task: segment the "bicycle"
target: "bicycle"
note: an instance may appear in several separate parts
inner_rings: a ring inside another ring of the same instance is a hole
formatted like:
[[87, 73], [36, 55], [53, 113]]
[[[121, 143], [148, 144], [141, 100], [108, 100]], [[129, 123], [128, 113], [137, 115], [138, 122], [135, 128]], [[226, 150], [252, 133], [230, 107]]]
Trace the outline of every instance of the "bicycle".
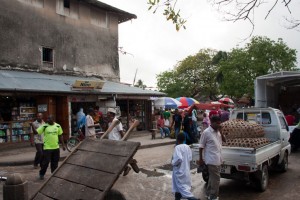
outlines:
[[[70, 137], [67, 141], [66, 147], [69, 152], [73, 152], [71, 151], [80, 144], [79, 143], [85, 139], [85, 137], [82, 131], [81, 132], [81, 127], [80, 129], [79, 127], [78, 132], [75, 133], [74, 136]], [[98, 132], [96, 132], [96, 138], [99, 139], [100, 139], [103, 133], [103, 132], [100, 131], [102, 130], [98, 130]]]
[[67, 141], [66, 147], [69, 152], [73, 152], [72, 151], [82, 140], [84, 140], [85, 137], [82, 131], [81, 132], [81, 128], [79, 128], [77, 132], [73, 135], [75, 136], [70, 137]]

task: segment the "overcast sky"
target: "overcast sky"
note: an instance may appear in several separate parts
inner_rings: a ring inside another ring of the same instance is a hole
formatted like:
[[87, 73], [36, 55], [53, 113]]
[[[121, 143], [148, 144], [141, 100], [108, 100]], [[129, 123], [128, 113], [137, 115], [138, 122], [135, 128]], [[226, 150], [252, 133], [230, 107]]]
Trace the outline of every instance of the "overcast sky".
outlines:
[[[148, 10], [147, 0], [100, 0], [103, 2], [133, 14], [137, 15], [137, 19], [125, 22], [119, 25], [119, 46], [129, 54], [119, 54], [119, 60], [121, 76], [121, 82], [129, 83], [133, 83], [135, 72], [138, 68], [136, 80], [140, 79], [149, 87], [156, 86], [156, 75], [162, 72], [173, 68], [176, 63], [190, 55], [196, 54], [200, 49], [209, 48], [219, 50], [228, 51], [238, 46], [243, 47], [249, 40], [242, 42], [251, 32], [251, 24], [245, 21], [234, 22], [227, 22], [222, 19], [223, 15], [219, 13], [205, 0], [178, 0], [178, 7], [180, 7], [182, 17], [187, 18], [186, 28], [177, 32], [174, 25], [170, 22], [161, 14], [162, 10], [155, 14]], [[263, 19], [271, 5], [266, 3], [256, 12], [255, 19], [255, 30], [253, 35], [266, 36], [275, 41], [280, 37], [289, 47], [297, 50], [298, 66], [300, 66], [300, 32], [293, 30], [288, 30], [284, 27], [286, 23], [283, 16], [289, 16], [288, 10], [280, 4], [276, 7], [266, 20]], [[300, 1], [292, 1], [290, 7], [294, 18], [300, 19]]]

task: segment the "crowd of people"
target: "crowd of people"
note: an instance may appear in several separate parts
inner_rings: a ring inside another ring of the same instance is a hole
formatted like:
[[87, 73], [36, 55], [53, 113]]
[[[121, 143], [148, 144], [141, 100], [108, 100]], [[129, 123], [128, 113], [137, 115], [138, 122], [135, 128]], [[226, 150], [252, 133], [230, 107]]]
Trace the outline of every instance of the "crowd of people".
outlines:
[[[55, 171], [58, 166], [60, 155], [60, 149], [59, 142], [60, 142], [63, 150], [65, 151], [65, 147], [64, 140], [62, 135], [63, 131], [62, 127], [54, 121], [53, 115], [49, 115], [45, 123], [43, 119], [43, 113], [38, 113], [35, 121], [31, 123], [31, 137], [33, 138], [32, 142], [36, 148], [36, 154], [34, 158], [33, 165], [35, 169], [40, 168], [39, 174], [39, 178], [43, 180], [50, 163], [51, 173]], [[97, 126], [101, 132], [105, 126], [101, 124], [103, 117], [103, 115], [96, 106], [95, 108], [90, 108], [87, 110], [87, 114], [86, 116], [82, 107], [78, 112], [76, 116], [77, 120], [77, 128], [81, 130], [84, 134], [85, 138], [89, 138], [96, 139]], [[108, 134], [108, 140], [121, 140], [124, 135], [123, 127], [120, 121]], [[108, 108], [106, 120], [107, 120], [107, 127], [109, 127], [113, 121], [113, 120], [117, 120], [116, 115], [116, 109], [112, 108]], [[123, 176], [126, 176], [132, 168], [138, 173], [139, 169], [136, 164], [136, 160], [132, 159], [129, 163], [132, 167], [126, 166], [123, 172]]]
[[[222, 161], [221, 154], [222, 142], [226, 142], [225, 136], [221, 134], [220, 129], [221, 128], [220, 124], [225, 121], [229, 120], [230, 113], [228, 108], [218, 110], [213, 107], [210, 111], [202, 110], [197, 110], [195, 107], [190, 110], [183, 110], [175, 109], [173, 113], [168, 109], [160, 110], [159, 116], [157, 120], [157, 127], [161, 134], [161, 138], [167, 137], [174, 133], [174, 137], [176, 138], [176, 145], [173, 153], [172, 160], [173, 171], [172, 178], [172, 191], [175, 195], [175, 200], [184, 199], [194, 200], [198, 199], [191, 193], [190, 163], [192, 159], [192, 153], [188, 144], [197, 143], [200, 138], [199, 159], [198, 164], [201, 166], [205, 165], [207, 168], [210, 175], [207, 187], [206, 194], [207, 198], [211, 200], [218, 200], [220, 177], [220, 168]], [[199, 126], [201, 127], [201, 136], [198, 130]]]
[[[221, 120], [220, 116], [212, 115], [210, 119], [210, 123], [209, 127], [205, 129], [201, 135], [199, 143], [199, 157], [198, 164], [201, 166], [205, 165], [208, 169], [209, 174], [209, 178], [206, 191], [206, 195], [209, 200], [217, 200], [219, 195], [220, 173], [220, 169], [222, 161], [221, 152], [222, 146], [222, 142], [227, 142], [225, 137], [220, 131], [221, 125]], [[198, 198], [195, 198], [191, 191], [190, 163], [192, 159], [192, 153], [190, 147], [185, 143], [186, 137], [184, 133], [179, 133], [177, 136], [177, 144], [174, 150], [172, 160], [173, 171], [172, 178], [172, 190], [175, 195], [175, 200], [183, 198], [191, 200], [195, 200]]]
[[184, 143], [188, 144], [197, 143], [200, 137], [200, 130], [204, 130], [210, 126], [210, 119], [212, 116], [216, 116], [220, 117], [222, 123], [223, 122], [229, 120], [230, 111], [226, 107], [222, 109], [217, 110], [214, 106], [209, 112], [205, 110], [199, 110], [194, 108], [189, 112], [188, 110], [184, 110], [174, 109], [173, 113], [171, 110], [166, 108], [165, 110], [160, 109], [158, 118], [156, 122], [157, 128], [160, 132], [162, 139], [166, 137], [170, 137], [177, 138], [177, 135], [182, 131], [185, 136], [185, 140]]
[[[207, 169], [209, 176], [206, 192], [207, 199], [212, 200], [218, 200], [220, 180], [220, 171], [222, 160], [222, 142], [226, 143], [226, 137], [220, 132], [221, 128], [221, 123], [229, 120], [230, 113], [227, 107], [220, 111], [213, 108], [208, 112], [197, 111], [202, 115], [201, 121], [202, 125], [202, 129], [199, 144], [199, 158], [197, 162], [200, 170]], [[188, 146], [189, 143], [186, 138], [189, 137], [189, 131], [193, 132], [194, 128], [194, 117], [196, 113], [194, 108], [190, 115], [185, 112], [184, 118], [182, 123], [183, 127], [183, 132], [175, 131], [177, 140], [177, 145], [176, 145], [173, 153], [172, 162], [173, 169], [172, 182], [173, 193], [175, 194], [175, 200], [183, 198], [192, 200], [196, 199], [191, 191], [190, 164], [192, 157], [191, 149]], [[292, 133], [289, 141], [292, 146], [292, 150], [295, 150], [300, 147], [300, 122], [294, 115], [290, 114], [285, 116], [289, 126], [296, 125], [294, 130]], [[190, 116], [190, 122], [188, 123], [184, 121], [188, 115]], [[189, 128], [186, 128], [187, 124], [190, 124]], [[297, 112], [300, 114], [300, 108]], [[177, 109], [174, 113], [178, 113]], [[199, 121], [199, 114], [198, 119]]]
[[[83, 108], [80, 108], [76, 115], [77, 127], [77, 129], [82, 131], [83, 134], [87, 136], [94, 135], [93, 132], [95, 132], [95, 127], [98, 127], [99, 131], [105, 130], [106, 129], [105, 124], [106, 126], [102, 112], [100, 111], [98, 106], [97, 106], [93, 108], [89, 108], [87, 111], [87, 115], [85, 115]], [[92, 132], [92, 133], [89, 132], [93, 131]]]
[[[192, 159], [192, 152], [188, 145], [199, 141], [199, 159], [197, 163], [200, 166], [205, 166], [209, 174], [209, 178], [206, 191], [206, 195], [209, 200], [217, 200], [219, 195], [220, 173], [220, 169], [222, 161], [221, 153], [222, 147], [222, 143], [226, 142], [226, 138], [220, 131], [221, 127], [221, 123], [229, 119], [230, 113], [227, 108], [220, 110], [213, 108], [208, 112], [203, 110], [198, 110], [194, 108], [189, 111], [183, 111], [176, 108], [173, 113], [170, 109], [160, 110], [159, 116], [157, 120], [157, 127], [161, 133], [161, 138], [170, 137], [173, 132], [176, 142], [171, 163], [173, 167], [172, 182], [172, 190], [175, 195], [175, 200], [183, 199], [196, 200], [191, 190], [190, 163]], [[37, 113], [37, 119], [31, 125], [34, 138], [34, 142], [36, 149], [36, 153], [33, 164], [35, 169], [40, 167], [39, 178], [43, 180], [49, 164], [51, 169], [52, 174], [58, 166], [59, 156], [60, 158], [59, 141], [62, 143], [62, 149], [65, 150], [65, 146], [62, 135], [63, 131], [60, 125], [54, 122], [53, 116], [49, 115], [45, 123], [42, 113]], [[103, 124], [103, 114], [99, 111], [99, 107], [87, 109], [87, 116], [81, 108], [76, 115], [78, 128], [83, 129], [85, 133], [85, 137], [96, 138], [96, 126], [102, 130], [101, 121]], [[121, 140], [124, 135], [123, 126], [119, 122], [108, 135], [108, 139], [113, 140]], [[114, 120], [117, 120], [116, 115], [116, 110], [113, 108], [108, 108], [106, 118], [108, 121], [107, 127], [109, 127]], [[136, 160], [132, 159], [124, 169], [123, 176], [126, 176], [132, 168], [129, 165], [133, 167], [134, 171], [138, 173], [139, 170], [136, 164]], [[199, 124], [201, 127], [201, 135], [199, 135], [198, 128]], [[296, 128], [300, 127], [299, 123]]]
[[59, 141], [61, 142], [63, 150], [65, 151], [65, 146], [62, 134], [63, 134], [62, 127], [54, 121], [53, 115], [49, 115], [45, 123], [44, 121], [42, 113], [37, 113], [37, 119], [31, 125], [32, 133], [34, 136], [34, 141], [36, 149], [36, 154], [34, 160], [34, 168], [38, 168], [40, 165], [39, 178], [43, 180], [50, 162], [51, 174], [55, 171], [58, 166], [60, 156]]
[[[191, 200], [197, 200], [191, 191], [190, 162], [192, 159], [192, 152], [188, 145], [199, 141], [199, 156], [198, 165], [207, 167], [209, 176], [206, 192], [208, 200], [218, 200], [220, 177], [220, 169], [222, 161], [221, 153], [222, 147], [222, 143], [226, 142], [226, 138], [220, 131], [222, 122], [229, 120], [230, 113], [227, 108], [220, 110], [213, 108], [208, 112], [203, 110], [198, 110], [194, 108], [189, 111], [185, 111], [176, 109], [172, 113], [170, 109], [160, 110], [157, 122], [157, 127], [161, 134], [161, 138], [170, 137], [172, 133], [176, 139], [176, 143], [171, 162], [173, 167], [172, 182], [172, 190], [175, 195], [175, 200], [178, 200], [183, 198]], [[51, 173], [57, 168], [60, 155], [59, 146], [59, 141], [61, 142], [63, 150], [65, 150], [65, 146], [62, 135], [63, 131], [60, 125], [54, 122], [53, 116], [50, 114], [44, 123], [42, 113], [37, 113], [37, 119], [31, 125], [34, 138], [34, 142], [36, 149], [36, 153], [33, 164], [35, 169], [40, 165], [39, 178], [44, 180], [44, 176], [50, 163]], [[85, 137], [96, 138], [96, 127], [103, 128], [103, 114], [99, 111], [99, 107], [87, 109], [87, 115], [85, 115], [83, 109], [79, 110], [76, 116], [77, 120], [77, 127], [85, 131]], [[113, 140], [121, 140], [124, 135], [123, 126], [119, 122], [108, 135], [108, 139]], [[107, 113], [107, 118], [108, 122], [107, 127], [116, 119], [116, 110], [113, 108], [108, 108]], [[135, 172], [140, 172], [134, 159], [124, 168], [123, 175], [126, 176], [132, 168], [129, 165], [133, 167]], [[199, 135], [198, 126], [201, 125], [201, 135]]]

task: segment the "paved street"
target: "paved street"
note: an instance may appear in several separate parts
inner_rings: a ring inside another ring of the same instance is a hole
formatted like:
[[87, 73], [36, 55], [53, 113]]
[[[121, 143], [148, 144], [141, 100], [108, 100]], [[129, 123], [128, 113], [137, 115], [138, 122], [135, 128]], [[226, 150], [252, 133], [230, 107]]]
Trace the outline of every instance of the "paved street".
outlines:
[[[125, 195], [127, 199], [137, 200], [141, 199], [162, 199], [169, 200], [174, 199], [171, 190], [171, 179], [170, 162], [174, 145], [167, 145], [158, 147], [139, 150], [135, 156], [142, 171], [138, 174], [131, 172], [125, 177], [121, 176], [115, 184], [113, 188], [114, 188], [120, 191]], [[268, 189], [263, 193], [259, 193], [251, 186], [241, 182], [230, 180], [222, 179], [220, 189], [220, 200], [227, 200], [239, 199], [246, 200], [265, 200], [300, 199], [300, 195], [298, 192], [300, 189], [300, 151], [291, 155], [289, 162], [289, 170], [285, 173], [281, 174], [276, 172], [270, 172], [270, 179]], [[1, 173], [17, 172], [22, 174], [29, 184], [29, 191], [30, 195], [34, 194], [42, 184], [44, 182], [37, 179], [38, 170], [32, 168], [32, 166], [17, 166], [15, 167], [1, 167]], [[192, 173], [193, 189], [195, 196], [204, 199], [205, 184], [200, 174], [196, 174], [196, 169], [192, 169], [191, 172]], [[1, 184], [0, 200], [2, 198], [2, 182]], [[48, 173], [46, 178], [50, 176]]]
[[[174, 199], [171, 193], [171, 171], [167, 170], [161, 170], [160, 167], [169, 163], [172, 155], [173, 145], [168, 146], [142, 150], [136, 154], [136, 158], [139, 162], [139, 166], [144, 169], [149, 173], [148, 177], [145, 173], [137, 174], [132, 174], [128, 177], [121, 177], [114, 187], [124, 193], [128, 199]], [[298, 192], [300, 189], [300, 152], [290, 155], [289, 166], [289, 170], [285, 173], [270, 172], [270, 177], [268, 189], [264, 193], [257, 192], [253, 186], [248, 185], [245, 183], [233, 180], [221, 179], [220, 192], [220, 200], [231, 200], [235, 199], [244, 200], [265, 200], [300, 199], [300, 193]], [[201, 174], [196, 174], [196, 169], [191, 169], [192, 177], [192, 184], [194, 195], [203, 199], [205, 199], [205, 189], [206, 185], [202, 178]], [[133, 178], [135, 183], [129, 183], [129, 178]], [[156, 169], [156, 173], [152, 173]], [[159, 174], [160, 171], [164, 174]]]

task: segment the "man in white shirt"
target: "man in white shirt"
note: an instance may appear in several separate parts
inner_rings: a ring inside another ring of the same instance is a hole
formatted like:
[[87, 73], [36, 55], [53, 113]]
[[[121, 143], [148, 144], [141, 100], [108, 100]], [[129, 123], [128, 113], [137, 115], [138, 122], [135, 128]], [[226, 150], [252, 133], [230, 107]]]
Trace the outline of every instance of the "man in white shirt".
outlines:
[[94, 109], [93, 108], [89, 108], [88, 111], [88, 113], [86, 117], [85, 134], [86, 137], [92, 138], [96, 138], [96, 133], [95, 128], [96, 126], [100, 126], [99, 123], [95, 124], [94, 125], [94, 121], [92, 117], [94, 113]]
[[[121, 122], [117, 125], [116, 125], [108, 135], [108, 139], [111, 140], [121, 140], [124, 135], [123, 128]], [[116, 117], [116, 110], [113, 108], [108, 108], [107, 112], [107, 116], [109, 121], [108, 127], [110, 127], [113, 120], [119, 120]], [[127, 165], [124, 169], [123, 174], [123, 176], [126, 176], [129, 172], [131, 169], [132, 168]], [[136, 164], [136, 161], [131, 161], [130, 162], [131, 165], [131, 162], [135, 162]]]
[[[224, 135], [220, 133], [221, 124], [221, 120], [219, 116], [212, 116], [210, 120], [211, 124], [203, 133], [201, 136], [200, 141], [199, 156], [199, 160], [198, 164], [201, 165], [206, 164], [208, 168], [209, 174], [209, 179], [207, 187], [207, 195], [209, 200], [216, 200], [218, 199], [220, 179], [220, 166], [222, 162], [221, 154], [222, 146], [222, 141], [226, 143], [226, 139]], [[203, 157], [203, 150], [204, 152], [204, 160]]]
[[[124, 136], [123, 127], [121, 123], [119, 123], [119, 124], [115, 126], [109, 134], [108, 137], [108, 139], [113, 140], [122, 140], [120, 139]], [[116, 117], [116, 110], [113, 108], [108, 108], [107, 114], [109, 121], [108, 127], [109, 126], [110, 126], [113, 120], [119, 120]]]
[[[43, 115], [42, 113], [38, 113], [37, 115], [37, 119], [32, 123], [31, 124], [31, 133], [35, 134], [34, 135], [34, 141], [36, 149], [36, 154], [34, 160], [34, 168], [37, 169], [39, 164], [40, 165], [41, 165], [43, 154], [43, 147], [44, 143], [43, 139], [43, 135], [39, 135], [36, 130], [37, 129], [45, 123], [43, 120]], [[32, 134], [31, 137], [33, 136]]]
[[172, 192], [175, 193], [175, 200], [180, 200], [181, 198], [185, 198], [189, 200], [197, 200], [199, 199], [195, 198], [191, 191], [191, 186], [190, 167], [190, 163], [192, 159], [192, 154], [191, 150], [189, 146], [183, 143], [185, 139], [185, 134], [181, 133], [177, 135], [177, 139], [178, 145], [176, 145], [172, 158], [172, 162], [171, 163], [173, 167], [172, 180]]
[[[108, 137], [108, 139], [113, 140], [121, 140], [123, 137], [124, 136], [123, 127], [121, 123], [119, 123], [119, 124], [115, 126], [109, 134]], [[131, 159], [129, 162], [129, 163], [131, 166], [130, 168], [128, 165], [124, 168], [123, 175], [124, 176], [125, 176], [130, 172], [131, 168], [132, 167], [135, 172], [138, 173], [140, 171], [137, 165], [137, 161], [135, 159]], [[113, 108], [108, 108], [107, 112], [107, 116], [109, 121], [109, 126], [110, 126], [113, 120], [118, 120], [116, 117], [116, 110]]]

